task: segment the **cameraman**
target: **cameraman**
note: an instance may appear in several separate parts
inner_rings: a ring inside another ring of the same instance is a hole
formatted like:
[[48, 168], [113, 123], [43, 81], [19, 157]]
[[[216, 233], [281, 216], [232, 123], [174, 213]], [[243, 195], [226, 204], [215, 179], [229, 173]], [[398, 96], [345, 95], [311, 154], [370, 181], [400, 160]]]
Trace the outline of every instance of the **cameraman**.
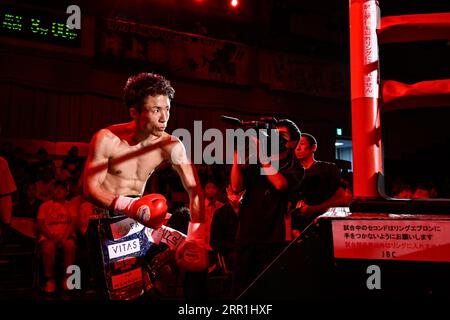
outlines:
[[[233, 276], [233, 296], [238, 297], [243, 291], [256, 277], [276, 256], [284, 246], [285, 234], [284, 216], [287, 211], [288, 201], [295, 186], [299, 184], [303, 176], [303, 169], [294, 162], [294, 150], [302, 134], [295, 123], [287, 119], [276, 122], [275, 129], [279, 132], [280, 148], [278, 155], [272, 155], [272, 159], [279, 159], [279, 169], [275, 171], [271, 164], [260, 165], [238, 164], [236, 153], [231, 172], [231, 191], [237, 195], [245, 190], [245, 192], [238, 218], [239, 224], [236, 239], [237, 240], [236, 263]], [[261, 175], [261, 166], [264, 171], [267, 175]]]

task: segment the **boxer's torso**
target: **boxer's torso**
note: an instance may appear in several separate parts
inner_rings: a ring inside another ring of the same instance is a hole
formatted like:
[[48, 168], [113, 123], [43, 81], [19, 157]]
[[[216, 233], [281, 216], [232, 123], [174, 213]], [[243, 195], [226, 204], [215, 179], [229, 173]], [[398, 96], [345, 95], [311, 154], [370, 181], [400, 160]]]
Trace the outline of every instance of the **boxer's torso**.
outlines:
[[171, 136], [165, 132], [159, 137], [152, 136], [142, 141], [138, 142], [133, 141], [133, 132], [127, 129], [127, 124], [119, 124], [107, 128], [111, 133], [104, 142], [109, 144], [110, 156], [108, 160], [108, 167], [106, 176], [101, 186], [109, 192], [120, 195], [143, 195], [146, 182], [156, 167], [169, 158], [167, 155], [170, 154]]

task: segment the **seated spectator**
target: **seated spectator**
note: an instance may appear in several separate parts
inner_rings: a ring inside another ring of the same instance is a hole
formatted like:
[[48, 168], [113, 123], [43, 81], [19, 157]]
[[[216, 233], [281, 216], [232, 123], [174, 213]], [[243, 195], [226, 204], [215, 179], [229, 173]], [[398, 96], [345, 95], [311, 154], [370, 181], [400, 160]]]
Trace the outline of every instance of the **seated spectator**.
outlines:
[[230, 186], [226, 189], [227, 193], [227, 202], [221, 207], [216, 210], [212, 219], [210, 237], [210, 244], [214, 251], [219, 254], [219, 263], [225, 272], [232, 271], [235, 260], [235, 251], [236, 245], [235, 241], [238, 224], [238, 214], [244, 191], [239, 194], [232, 193]]
[[39, 208], [42, 203], [42, 201], [37, 198], [37, 190], [35, 182], [27, 182], [24, 187], [24, 191], [20, 196], [20, 200], [14, 208], [13, 215], [16, 217], [22, 217], [36, 219], [38, 214]]
[[[39, 209], [38, 218], [38, 232], [39, 236], [38, 240], [44, 266], [44, 270], [46, 279], [46, 283], [44, 289], [45, 293], [51, 293], [55, 291], [56, 287], [54, 276], [54, 270], [56, 251], [60, 247], [64, 252], [64, 267], [67, 271], [67, 267], [74, 264], [76, 251], [75, 232], [77, 218], [77, 214], [65, 199], [68, 193], [68, 188], [66, 183], [61, 181], [54, 182], [54, 190], [53, 199], [42, 204]], [[63, 284], [63, 288], [67, 290], [66, 277], [64, 277]]]

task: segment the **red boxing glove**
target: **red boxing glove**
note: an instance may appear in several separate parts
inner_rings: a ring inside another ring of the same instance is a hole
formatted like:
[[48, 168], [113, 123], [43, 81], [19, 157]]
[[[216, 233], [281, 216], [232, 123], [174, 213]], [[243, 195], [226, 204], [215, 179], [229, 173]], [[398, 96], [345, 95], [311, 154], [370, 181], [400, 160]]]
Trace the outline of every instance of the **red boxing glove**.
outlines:
[[208, 253], [205, 244], [206, 240], [205, 223], [194, 223], [190, 222], [189, 224], [187, 237], [184, 242], [181, 243], [176, 252], [176, 261], [178, 266], [182, 269], [187, 271], [196, 272], [205, 271], [208, 267]]
[[165, 220], [168, 209], [165, 196], [159, 194], [151, 194], [138, 198], [133, 198], [121, 196], [117, 197], [115, 201], [114, 208], [115, 211], [121, 212], [145, 226], [151, 228], [156, 229], [162, 226]]

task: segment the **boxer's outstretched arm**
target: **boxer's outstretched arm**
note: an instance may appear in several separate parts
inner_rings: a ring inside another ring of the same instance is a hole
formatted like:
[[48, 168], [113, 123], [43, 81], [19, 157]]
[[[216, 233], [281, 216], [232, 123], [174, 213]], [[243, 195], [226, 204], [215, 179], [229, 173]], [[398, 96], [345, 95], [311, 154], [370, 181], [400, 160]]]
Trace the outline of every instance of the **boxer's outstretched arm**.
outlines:
[[95, 204], [105, 208], [110, 208], [117, 196], [104, 189], [103, 184], [107, 174], [108, 168], [108, 162], [111, 152], [112, 141], [114, 137], [110, 131], [105, 129], [102, 129], [94, 135], [90, 143], [88, 156], [86, 162], [83, 179], [83, 187], [84, 195], [87, 199]]
[[205, 220], [204, 199], [198, 175], [195, 166], [191, 163], [186, 154], [184, 146], [178, 138], [172, 137], [174, 142], [170, 144], [169, 155], [170, 153], [170, 160], [174, 169], [179, 175], [185, 189], [189, 193], [190, 202], [191, 222], [204, 222]]
[[185, 188], [189, 194], [190, 202], [191, 220], [188, 225], [187, 238], [177, 248], [175, 255], [176, 262], [180, 269], [193, 272], [201, 272], [207, 269], [208, 265], [208, 254], [206, 248], [206, 236], [209, 230], [205, 222], [205, 215], [203, 193], [201, 188], [196, 170], [194, 166], [187, 157], [185, 149], [179, 139], [172, 137], [172, 143], [169, 144], [170, 161], [172, 162], [172, 167], [176, 170], [180, 177]]

